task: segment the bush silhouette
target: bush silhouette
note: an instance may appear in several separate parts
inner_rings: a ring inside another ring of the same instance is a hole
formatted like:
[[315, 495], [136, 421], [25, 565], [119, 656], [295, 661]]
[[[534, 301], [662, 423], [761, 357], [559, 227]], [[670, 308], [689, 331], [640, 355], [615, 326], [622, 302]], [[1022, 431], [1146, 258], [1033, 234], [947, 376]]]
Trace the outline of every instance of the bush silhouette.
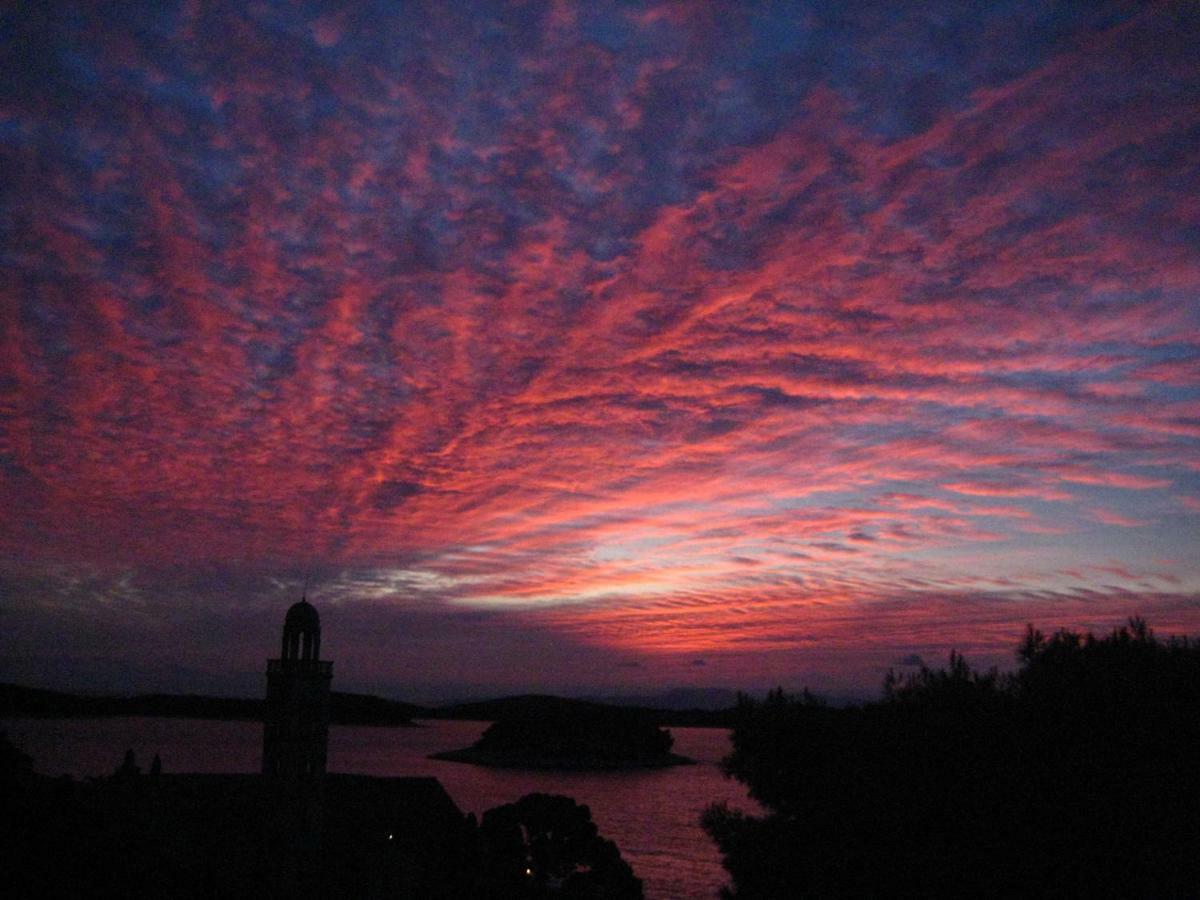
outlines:
[[723, 853], [735, 897], [1067, 894], [1190, 896], [1200, 879], [1200, 783], [1195, 766], [1200, 739], [1200, 647], [1185, 639], [1161, 641], [1137, 619], [1101, 638], [1063, 630], [1049, 637], [1030, 627], [1018, 650], [1019, 669], [1012, 675], [976, 672], [955, 652], [946, 670], [921, 669], [903, 679], [889, 672], [882, 701], [856, 708], [829, 709], [808, 696], [790, 697], [776, 690], [762, 703], [742, 702], [725, 771], [744, 782], [769, 814], [755, 818], [710, 806], [702, 823]]
[[670, 752], [673, 742], [670, 732], [657, 726], [637, 710], [599, 708], [583, 712], [572, 710], [549, 710], [533, 714], [512, 716], [497, 720], [487, 728], [476, 745], [478, 750], [500, 752], [524, 752], [547, 758], [567, 758], [588, 756], [613, 761], [659, 756]]
[[522, 898], [554, 897], [569, 898], [605, 898], [609, 900], [637, 900], [642, 897], [641, 885], [613, 842], [600, 837], [588, 808], [565, 796], [536, 793], [524, 796], [516, 802], [487, 810], [480, 824], [480, 841], [482, 848], [482, 894], [489, 897]]

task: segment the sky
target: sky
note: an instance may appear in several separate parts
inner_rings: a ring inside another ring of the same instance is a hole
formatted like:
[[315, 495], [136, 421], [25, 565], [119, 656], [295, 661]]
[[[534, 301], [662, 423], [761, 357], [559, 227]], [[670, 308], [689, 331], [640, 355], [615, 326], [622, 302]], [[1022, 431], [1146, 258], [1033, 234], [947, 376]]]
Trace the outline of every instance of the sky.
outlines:
[[888, 667], [941, 662], [956, 647], [974, 664], [1009, 666], [1025, 626], [1106, 629], [1140, 614], [1161, 634], [1200, 634], [1200, 19], [1196, 4], [1011, 0], [993, 3], [63, 3], [6, 4], [0, 30], [0, 679], [66, 689], [258, 693], [287, 608], [305, 590], [319, 609], [337, 686], [414, 700], [523, 691], [648, 693], [683, 685], [874, 695]]

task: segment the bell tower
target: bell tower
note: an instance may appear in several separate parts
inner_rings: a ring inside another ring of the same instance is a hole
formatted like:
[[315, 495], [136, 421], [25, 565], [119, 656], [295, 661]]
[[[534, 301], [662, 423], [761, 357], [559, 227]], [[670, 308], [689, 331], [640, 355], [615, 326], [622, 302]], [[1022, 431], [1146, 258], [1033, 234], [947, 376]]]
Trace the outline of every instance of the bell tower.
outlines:
[[280, 659], [268, 659], [266, 706], [264, 718], [263, 775], [288, 781], [321, 779], [326, 768], [332, 662], [320, 660], [320, 621], [316, 609], [304, 598], [289, 608], [285, 618]]

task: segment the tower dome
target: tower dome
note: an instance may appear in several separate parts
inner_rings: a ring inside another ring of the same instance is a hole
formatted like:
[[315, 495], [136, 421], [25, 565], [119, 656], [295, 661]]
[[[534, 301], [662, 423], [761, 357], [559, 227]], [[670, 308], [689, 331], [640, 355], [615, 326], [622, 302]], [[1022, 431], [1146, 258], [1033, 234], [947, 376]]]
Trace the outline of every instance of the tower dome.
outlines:
[[285, 629], [294, 628], [301, 631], [310, 630], [320, 630], [319, 616], [315, 607], [304, 599], [293, 604], [288, 610], [285, 619]]
[[305, 598], [289, 607], [284, 623], [281, 658], [286, 661], [298, 660], [315, 662], [319, 659], [320, 645], [320, 618], [315, 608]]

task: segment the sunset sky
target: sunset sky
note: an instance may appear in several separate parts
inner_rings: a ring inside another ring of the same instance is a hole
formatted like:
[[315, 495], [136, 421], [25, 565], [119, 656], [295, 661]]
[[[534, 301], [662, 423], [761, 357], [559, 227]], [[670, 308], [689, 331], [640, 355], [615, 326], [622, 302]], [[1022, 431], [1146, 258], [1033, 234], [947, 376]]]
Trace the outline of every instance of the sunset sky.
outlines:
[[649, 693], [680, 684], [874, 694], [887, 668], [962, 650], [973, 663], [1008, 665], [1025, 623], [1100, 629], [1140, 613], [1161, 633], [1200, 633], [1200, 6], [1192, 3], [834, 3], [25, 3], [0, 11], [0, 680], [84, 690], [185, 690], [253, 694], [307, 574], [338, 686], [415, 699], [526, 691]]

